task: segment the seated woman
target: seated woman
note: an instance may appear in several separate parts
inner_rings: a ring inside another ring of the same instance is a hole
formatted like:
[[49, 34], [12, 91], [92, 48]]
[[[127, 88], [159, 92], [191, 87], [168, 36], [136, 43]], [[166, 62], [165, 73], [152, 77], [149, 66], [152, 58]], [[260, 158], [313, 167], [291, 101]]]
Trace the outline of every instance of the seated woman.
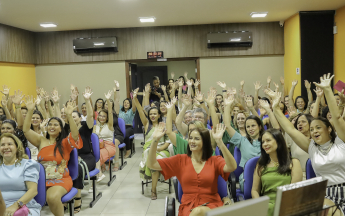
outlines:
[[306, 80], [305, 81], [305, 86], [307, 90], [308, 96], [308, 100], [301, 96], [298, 96], [295, 100], [295, 102], [293, 102], [293, 100], [294, 90], [297, 85], [298, 81], [297, 80], [293, 80], [292, 83], [288, 98], [289, 102], [289, 106], [288, 107], [294, 106], [297, 110], [297, 113], [309, 113], [308, 106], [308, 104], [312, 102], [313, 100], [313, 98], [312, 93], [310, 89], [311, 87], [310, 83]]
[[219, 174], [225, 181], [228, 179], [230, 172], [234, 171], [237, 166], [235, 160], [222, 141], [223, 134], [225, 130], [225, 125], [217, 125], [217, 129], [212, 131], [212, 134], [218, 146], [223, 153], [224, 157], [218, 156], [212, 156], [212, 150], [210, 132], [206, 129], [194, 129], [189, 134], [187, 154], [181, 154], [173, 156], [169, 158], [159, 159], [156, 158], [156, 150], [158, 142], [165, 134], [165, 123], [160, 123], [153, 135], [153, 139], [149, 153], [147, 164], [150, 168], [161, 172], [166, 179], [176, 176], [180, 183], [184, 192], [179, 209], [179, 215], [204, 215], [209, 210], [224, 205], [218, 193], [217, 184]]
[[[345, 199], [343, 193], [345, 182], [345, 142], [345, 122], [343, 118], [341, 118], [340, 112], [343, 108], [343, 104], [337, 104], [330, 86], [332, 77], [328, 74], [321, 77], [320, 84], [314, 83], [316, 86], [321, 88], [325, 94], [332, 117], [334, 125], [337, 131], [337, 134], [328, 120], [324, 118], [315, 118], [310, 124], [310, 133], [312, 140], [311, 140], [293, 127], [293, 126], [285, 117], [277, 107], [277, 103], [276, 101], [280, 99], [281, 95], [274, 92], [272, 92], [272, 97], [274, 100], [273, 110], [280, 124], [285, 131], [301, 149], [308, 153], [316, 176], [322, 176], [328, 180], [328, 185], [326, 191], [326, 195], [325, 204], [332, 206], [336, 204], [342, 203], [341, 208], [344, 213], [345, 209]], [[339, 216], [340, 212], [337, 213]]]
[[24, 122], [23, 131], [28, 140], [39, 149], [38, 160], [44, 167], [46, 172], [47, 202], [52, 213], [56, 216], [63, 216], [64, 212], [63, 203], [62, 205], [61, 198], [72, 189], [72, 180], [69, 174], [68, 165], [71, 151], [75, 148], [79, 149], [83, 147], [83, 142], [79, 134], [78, 128], [73, 119], [72, 114], [74, 107], [71, 101], [65, 107], [65, 111], [70, 124], [71, 133], [67, 136], [65, 134], [62, 121], [56, 117], [52, 117], [48, 122], [46, 137], [41, 136], [32, 130], [30, 128], [33, 112], [35, 105], [33, 101], [33, 97], [28, 96], [26, 99], [26, 105], [28, 109], [28, 112]]
[[[147, 119], [143, 109], [138, 100], [136, 92], [134, 92], [133, 96], [133, 100], [136, 105], [141, 120], [145, 130], [145, 143], [143, 149], [142, 160], [139, 165], [140, 178], [144, 181], [152, 179], [152, 184], [151, 199], [156, 201], [157, 197], [157, 193], [156, 189], [160, 173], [147, 167], [146, 163], [147, 161], [149, 149], [151, 148], [151, 144], [153, 140], [153, 136], [152, 135], [157, 128], [159, 123], [162, 122], [160, 110], [156, 107], [152, 107], [148, 112], [148, 119]], [[159, 143], [159, 147], [156, 153], [156, 158], [165, 158], [170, 157], [170, 152], [169, 154], [168, 148], [171, 142], [167, 142], [168, 138], [165, 136], [160, 138]]]
[[98, 115], [100, 111], [104, 108], [104, 100], [101, 98], [100, 98], [96, 100], [94, 107], [94, 117], [96, 121], [98, 116]]
[[[115, 111], [119, 116], [121, 118], [125, 121], [126, 127], [126, 135], [125, 133], [124, 141], [126, 145], [126, 153], [124, 157], [125, 158], [129, 158], [127, 157], [131, 154], [132, 144], [129, 139], [130, 136], [134, 135], [133, 121], [135, 116], [136, 111], [136, 107], [134, 102], [132, 107], [132, 100], [128, 98], [126, 98], [123, 102], [123, 104], [120, 108], [119, 101], [119, 94], [117, 94], [117, 91], [120, 91], [119, 83], [115, 80], [114, 95], [115, 107]], [[138, 92], [138, 88], [134, 91]]]
[[77, 111], [73, 111], [72, 116], [77, 126], [80, 135], [83, 142], [83, 147], [80, 149], [78, 149], [79, 162], [78, 169], [79, 174], [77, 179], [73, 181], [73, 187], [77, 188], [78, 192], [75, 198], [75, 205], [74, 209], [75, 213], [80, 212], [81, 208], [81, 191], [84, 187], [84, 178], [88, 173], [89, 171], [94, 170], [96, 166], [96, 162], [95, 157], [92, 152], [91, 135], [93, 130], [94, 122], [93, 115], [92, 117], [93, 112], [90, 98], [92, 93], [90, 88], [88, 86], [83, 94], [87, 111], [86, 116], [86, 121], [82, 121], [81, 114]]
[[[34, 131], [38, 134], [42, 136], [45, 136], [46, 131], [45, 130], [46, 122], [47, 124], [48, 120], [43, 121], [43, 117], [39, 110], [35, 110], [33, 113], [33, 115], [31, 121], [31, 125], [30, 129]], [[30, 150], [31, 154], [31, 159], [37, 161], [38, 150], [37, 147], [28, 142], [28, 146]]]
[[25, 153], [20, 140], [12, 134], [8, 133], [3, 133], [0, 137], [0, 189], [6, 205], [6, 210], [5, 215], [11, 215], [24, 205], [28, 208], [32, 216], [40, 216], [41, 205], [36, 202], [34, 198], [37, 194], [37, 182], [38, 184], [40, 166], [37, 162], [28, 159], [28, 157]]
[[13, 120], [9, 120], [7, 119], [2, 122], [2, 123], [0, 131], [0, 135], [4, 133], [9, 133], [13, 134], [19, 138], [20, 139], [24, 149], [24, 151], [27, 146], [28, 148], [28, 142], [22, 130], [18, 129], [17, 126], [16, 122]]
[[[115, 145], [113, 142], [114, 137], [113, 116], [112, 109], [112, 105], [110, 105], [108, 110], [103, 109], [99, 112], [97, 120], [98, 120], [97, 123], [93, 129], [93, 133], [97, 134], [99, 139], [100, 145], [100, 158], [99, 162], [97, 162], [96, 166], [100, 171], [98, 175], [98, 179], [97, 182], [98, 182], [102, 181], [105, 177], [106, 176], [102, 173], [106, 170], [105, 163], [105, 162], [115, 155], [116, 151]], [[111, 96], [112, 92], [110, 90], [105, 96], [108, 104], [112, 104], [109, 100]]]
[[268, 129], [264, 133], [260, 139], [261, 144], [261, 155], [258, 161], [254, 174], [252, 190], [252, 198], [258, 198], [261, 196], [268, 196], [270, 199], [269, 203], [268, 216], [273, 216], [273, 213], [276, 199], [277, 187], [301, 181], [303, 176], [301, 167], [300, 163], [298, 159], [291, 159], [283, 136], [279, 130], [275, 129]]

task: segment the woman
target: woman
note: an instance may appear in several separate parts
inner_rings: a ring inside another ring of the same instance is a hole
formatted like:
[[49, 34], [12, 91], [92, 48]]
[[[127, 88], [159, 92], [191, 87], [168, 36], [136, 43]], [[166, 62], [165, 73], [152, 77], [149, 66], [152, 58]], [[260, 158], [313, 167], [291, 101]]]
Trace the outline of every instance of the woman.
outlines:
[[86, 103], [82, 103], [81, 108], [81, 113], [82, 121], [86, 121], [87, 117], [87, 108]]
[[2, 123], [0, 131], [0, 134], [6, 133], [10, 133], [15, 135], [16, 136], [20, 139], [24, 149], [27, 147], [28, 147], [28, 142], [22, 130], [18, 129], [15, 121], [6, 119]]
[[312, 93], [310, 89], [311, 87], [310, 83], [306, 80], [305, 81], [305, 85], [308, 94], [308, 100], [306, 100], [304, 97], [300, 96], [297, 97], [293, 103], [293, 100], [294, 90], [298, 82], [297, 80], [293, 80], [291, 89], [289, 93], [288, 100], [289, 98], [289, 107], [292, 106], [293, 106], [297, 109], [297, 113], [309, 113], [309, 110], [307, 110], [308, 105], [308, 101], [312, 103], [313, 99]]
[[162, 138], [165, 133], [165, 123], [161, 123], [153, 135], [153, 139], [147, 163], [150, 168], [161, 172], [166, 180], [175, 175], [180, 182], [184, 193], [179, 208], [179, 215], [203, 215], [211, 209], [222, 206], [223, 204], [219, 195], [217, 192], [217, 183], [219, 174], [226, 182], [230, 173], [235, 170], [237, 166], [235, 160], [222, 141], [222, 137], [226, 126], [218, 124], [216, 130], [212, 131], [212, 134], [224, 156], [224, 160], [221, 156], [212, 156], [212, 150], [210, 132], [206, 129], [195, 129], [190, 132], [188, 141], [187, 154], [180, 154], [169, 158], [159, 159], [157, 161], [156, 154], [158, 140]]
[[[132, 146], [130, 145], [134, 144], [130, 141], [129, 137], [133, 135], [134, 135], [133, 121], [135, 116], [136, 110], [136, 106], [134, 102], [132, 107], [132, 100], [128, 98], [127, 98], [123, 101], [123, 105], [119, 108], [119, 112], [117, 112], [117, 113], [121, 119], [122, 118], [125, 122], [126, 126], [126, 134], [124, 138], [124, 141], [126, 145], [126, 153], [124, 157], [124, 158], [128, 158], [131, 153]], [[115, 93], [116, 95], [115, 101], [116, 105], [115, 107], [119, 106], [118, 101], [119, 101], [117, 91], [119, 91], [119, 85], [115, 85], [116, 89]], [[139, 88], [138, 88], [134, 90], [134, 91], [136, 95], [139, 89]]]
[[297, 182], [302, 181], [302, 172], [299, 160], [297, 159], [291, 159], [283, 136], [279, 130], [275, 129], [266, 130], [260, 139], [261, 144], [261, 155], [259, 159], [254, 173], [252, 191], [251, 189], [252, 198], [258, 198], [261, 196], [267, 196], [270, 198], [269, 203], [268, 216], [273, 216], [273, 213], [276, 199], [277, 187]]
[[249, 117], [249, 115], [245, 112], [241, 110], [239, 110], [237, 115], [235, 116], [234, 117], [234, 129], [238, 132], [244, 137], [248, 136], [247, 135], [245, 127], [245, 122], [247, 117]]
[[73, 111], [72, 117], [79, 131], [80, 136], [83, 142], [83, 147], [78, 150], [79, 161], [78, 170], [79, 174], [77, 179], [73, 181], [73, 187], [77, 188], [78, 192], [75, 198], [75, 205], [74, 209], [75, 213], [80, 212], [81, 208], [81, 191], [84, 187], [84, 178], [88, 173], [89, 171], [94, 170], [96, 166], [96, 162], [95, 157], [92, 152], [91, 136], [93, 129], [94, 124], [94, 120], [92, 114], [93, 112], [90, 98], [92, 94], [91, 90], [88, 86], [83, 94], [87, 111], [86, 115], [87, 117], [86, 121], [82, 121], [81, 114], [77, 111]]
[[75, 107], [70, 101], [65, 108], [66, 115], [69, 122], [71, 132], [67, 137], [65, 134], [62, 121], [56, 117], [52, 117], [48, 122], [46, 137], [41, 136], [32, 130], [30, 128], [33, 112], [35, 105], [33, 101], [33, 97], [28, 96], [26, 99], [26, 105], [28, 109], [28, 113], [24, 122], [23, 131], [27, 139], [35, 146], [39, 149], [38, 160], [44, 167], [46, 174], [47, 202], [52, 213], [56, 216], [63, 216], [64, 212], [63, 203], [62, 205], [61, 198], [72, 189], [72, 180], [69, 174], [68, 164], [73, 147], [79, 149], [83, 147], [83, 143], [76, 125], [73, 120], [72, 113]]
[[223, 100], [223, 96], [221, 94], [217, 94], [216, 96], [215, 103], [216, 113], [221, 113], [221, 103]]
[[[277, 102], [280, 98], [282, 94], [272, 94], [274, 101], [274, 113], [283, 129], [284, 129], [299, 147], [308, 153], [316, 176], [322, 176], [328, 180], [328, 184], [326, 192], [326, 198], [324, 203], [330, 206], [344, 202], [341, 206], [343, 213], [345, 209], [344, 198], [343, 194], [340, 192], [344, 190], [345, 180], [345, 149], [344, 145], [345, 135], [345, 122], [343, 118], [341, 118], [337, 104], [330, 86], [332, 78], [329, 73], [320, 78], [320, 83], [313, 83], [322, 89], [326, 97], [331, 114], [334, 126], [337, 131], [337, 136], [332, 126], [326, 118], [315, 118], [310, 124], [310, 133], [312, 140], [310, 140], [297, 130], [293, 126], [277, 108]], [[341, 103], [339, 106], [343, 106]]]
[[[244, 137], [234, 129], [230, 126], [230, 108], [234, 100], [233, 94], [229, 97], [224, 99], [225, 106], [224, 121], [226, 128], [226, 130], [231, 138], [230, 141], [232, 143], [241, 151], [241, 160], [239, 166], [244, 168], [245, 163], [250, 159], [257, 156], [260, 156], [261, 153], [259, 137], [263, 134], [264, 130], [263, 125], [261, 121], [258, 117], [252, 115], [246, 118], [245, 125], [246, 133], [246, 137]], [[243, 193], [243, 183], [244, 185], [243, 172], [239, 178], [240, 188]]]
[[177, 93], [172, 91], [175, 91], [174, 84], [175, 86], [175, 82], [174, 79], [169, 79], [168, 82], [169, 83], [166, 89], [168, 91], [166, 92], [169, 98], [169, 100], [171, 99], [171, 95], [175, 96], [176, 95], [177, 97]]
[[[100, 142], [100, 158], [99, 162], [97, 162], [96, 166], [100, 171], [98, 175], [98, 179], [97, 182], [98, 182], [102, 181], [105, 177], [106, 176], [102, 173], [106, 170], [105, 166], [105, 162], [107, 161], [116, 154], [116, 148], [113, 142], [114, 136], [113, 118], [112, 105], [110, 105], [108, 110], [102, 109], [104, 110], [99, 111], [98, 117], [97, 119], [98, 121], [93, 130], [93, 133], [95, 133], [98, 135]], [[110, 99], [112, 92], [113, 91], [109, 91], [105, 96], [106, 100], [108, 104], [111, 104]]]
[[37, 194], [37, 182], [38, 184], [40, 166], [37, 162], [28, 159], [28, 157], [25, 153], [20, 140], [15, 135], [8, 133], [0, 135], [0, 189], [6, 205], [5, 215], [11, 215], [24, 205], [28, 208], [32, 216], [40, 216], [41, 206], [36, 202], [34, 198]]
[[[124, 143], [124, 135], [121, 130], [118, 123], [118, 116], [115, 111], [114, 108], [114, 101], [111, 99], [109, 99], [109, 100], [112, 105], [113, 124], [114, 132], [114, 136], [116, 151], [115, 158], [115, 164], [113, 168], [114, 173], [115, 172], [119, 170], [119, 150], [118, 146], [122, 143]], [[105, 110], [108, 110], [108, 103], [106, 100], [104, 107]]]
[[[152, 135], [157, 128], [159, 123], [163, 121], [162, 120], [160, 110], [156, 107], [151, 107], [148, 113], [148, 119], [146, 116], [137, 98], [137, 94], [134, 92], [133, 96], [133, 100], [136, 105], [141, 121], [144, 126], [145, 134], [145, 143], [143, 149], [142, 160], [140, 163], [139, 168], [140, 176], [143, 181], [150, 179], [152, 179], [152, 184], [151, 199], [156, 201], [157, 197], [157, 193], [156, 189], [160, 173], [154, 170], [149, 169], [146, 164], [147, 159], [149, 150], [151, 148], [151, 144], [153, 139]], [[169, 142], [166, 142], [168, 138], [165, 136], [159, 140], [159, 147], [157, 153], [157, 158], [166, 158], [171, 156], [168, 150]]]
[[[48, 120], [45, 120], [43, 123], [43, 117], [40, 111], [36, 110], [33, 113], [32, 119], [31, 121], [31, 125], [30, 129], [34, 131], [38, 134], [42, 136], [44, 136], [46, 132], [45, 129], [46, 123], [47, 125]], [[28, 146], [30, 150], [31, 154], [31, 159], [37, 161], [38, 150], [37, 147], [28, 142]]]
[[94, 107], [95, 120], [97, 120], [98, 115], [100, 111], [104, 108], [104, 100], [101, 98], [100, 98], [96, 100]]

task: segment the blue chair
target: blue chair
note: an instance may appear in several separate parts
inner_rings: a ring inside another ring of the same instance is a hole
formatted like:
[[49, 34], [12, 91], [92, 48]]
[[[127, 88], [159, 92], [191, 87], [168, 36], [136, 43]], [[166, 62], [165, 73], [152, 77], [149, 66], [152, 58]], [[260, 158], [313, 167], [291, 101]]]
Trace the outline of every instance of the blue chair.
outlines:
[[[78, 172], [78, 154], [77, 149], [74, 148], [71, 153], [70, 155], [70, 159], [68, 163], [68, 167], [70, 176], [72, 179], [73, 180], [77, 179], [79, 173]], [[74, 198], [78, 192], [79, 191], [75, 188], [73, 186], [70, 192], [69, 192], [61, 198], [62, 203], [68, 203], [70, 216], [73, 216], [74, 214]]]
[[[129, 137], [129, 138], [131, 145], [131, 154], [127, 157], [131, 158], [135, 153], [135, 148], [134, 137], [136, 136], [133, 135]], [[133, 128], [134, 130], [135, 126], [135, 121], [133, 118], [133, 124], [132, 122]]]
[[257, 162], [259, 158], [259, 156], [252, 158], [247, 161], [244, 167], [244, 175], [243, 177], [245, 181], [244, 182], [244, 187], [243, 185], [244, 191], [242, 194], [241, 192], [237, 193], [236, 192], [237, 200], [241, 201], [245, 200], [250, 199], [252, 198], [251, 193], [253, 181], [253, 177]]
[[95, 121], [94, 119], [94, 125], [98, 124], [97, 123], [96, 119]]
[[207, 129], [211, 130], [212, 129], [210, 125], [207, 124]]
[[27, 146], [25, 149], [25, 154], [28, 155], [29, 159], [31, 159], [31, 152], [29, 148]]
[[313, 169], [312, 164], [310, 160], [311, 159], [308, 159], [306, 165], [306, 179], [310, 179], [316, 177], [316, 175]]
[[241, 193], [240, 189], [236, 189], [236, 183], [240, 182], [239, 181], [239, 177], [243, 172], [243, 168], [239, 166], [241, 159], [241, 153], [239, 149], [240, 148], [235, 147], [234, 150], [234, 159], [236, 160], [237, 166], [236, 170], [230, 174], [228, 181], [229, 183], [229, 189], [231, 196], [236, 203], [237, 199], [237, 194], [241, 194]]
[[[92, 180], [93, 190], [93, 200], [92, 200], [89, 205], [91, 209], [92, 208], [102, 196], [102, 192], [99, 192], [96, 197], [96, 186], [97, 174], [99, 173], [99, 169], [95, 168], [94, 170], [89, 171], [90, 180]], [[96, 164], [99, 161], [100, 157], [100, 153], [99, 140], [98, 136], [94, 133], [91, 134], [91, 139], [93, 154], [95, 157]], [[87, 180], [87, 174], [84, 179]]]
[[[125, 143], [121, 143], [120, 145], [119, 143], [119, 147], [121, 155], [121, 166], [118, 168], [121, 170], [128, 164], [126, 163], [128, 162], [124, 161], [124, 153], [126, 145]], [[125, 136], [126, 133], [125, 122], [122, 118], [118, 118], [118, 124], [120, 128], [120, 129], [124, 136]]]
[[46, 181], [45, 170], [42, 164], [40, 164], [39, 179], [38, 178], [37, 191], [38, 192], [37, 194], [34, 198], [36, 202], [40, 204], [43, 207], [45, 205], [46, 201]]
[[234, 159], [235, 159], [237, 164], [237, 168], [233, 173], [235, 174], [236, 178], [236, 182], [239, 182], [239, 177], [243, 172], [243, 168], [239, 166], [241, 159], [241, 153], [239, 149], [240, 148], [235, 147], [234, 152]]
[[219, 147], [217, 146], [215, 151], [215, 155], [218, 156], [222, 155], [220, 153]]

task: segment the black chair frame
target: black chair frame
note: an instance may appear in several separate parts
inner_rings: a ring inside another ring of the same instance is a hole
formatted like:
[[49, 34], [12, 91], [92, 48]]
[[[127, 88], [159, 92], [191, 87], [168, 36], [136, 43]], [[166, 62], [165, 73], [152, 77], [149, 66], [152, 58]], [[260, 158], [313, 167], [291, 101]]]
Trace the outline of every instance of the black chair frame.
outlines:
[[[146, 180], [146, 182], [142, 181], [141, 184], [142, 182], [142, 194], [144, 194], [144, 185], [146, 185], [146, 188], [150, 182], [151, 183], [153, 182], [150, 180]], [[159, 182], [168, 184], [169, 186], [169, 195], [171, 192], [171, 180], [170, 178], [168, 182], [164, 181], [160, 181], [159, 179]]]

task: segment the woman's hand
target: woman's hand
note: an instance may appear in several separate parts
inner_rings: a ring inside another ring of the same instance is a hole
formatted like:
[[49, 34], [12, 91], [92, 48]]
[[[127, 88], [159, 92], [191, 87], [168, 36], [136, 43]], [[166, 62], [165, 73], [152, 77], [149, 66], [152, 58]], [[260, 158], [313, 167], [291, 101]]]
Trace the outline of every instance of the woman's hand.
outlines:
[[8, 100], [5, 95], [3, 96], [2, 97], [1, 103], [3, 107], [7, 107]]
[[292, 86], [295, 87], [297, 85], [298, 81], [296, 79], [292, 81]]
[[321, 88], [317, 87], [315, 88], [317, 89], [314, 89], [315, 94], [316, 92], [317, 97], [320, 97], [320, 99], [323, 95], [323, 90]]
[[325, 88], [330, 87], [331, 81], [333, 79], [334, 75], [330, 76], [330, 73], [326, 74], [328, 75], [324, 74], [321, 78], [320, 76], [320, 83], [313, 82], [316, 86], [324, 90]]
[[195, 97], [194, 97], [198, 102], [202, 102], [203, 101], [204, 95], [200, 93], [201, 92], [197, 89], [195, 89]]
[[175, 106], [172, 100], [171, 102], [167, 102], [166, 105], [166, 107], [168, 111], [173, 110], [174, 106]]
[[90, 100], [91, 96], [93, 93], [90, 87], [86, 87], [84, 92], [83, 93], [84, 100], [86, 101]]
[[108, 93], [105, 93], [105, 97], [108, 101], [111, 97], [113, 92], [110, 90], [109, 89]]
[[208, 106], [210, 106], [214, 104], [216, 96], [216, 92], [215, 91], [211, 91], [209, 92], [208, 93], [208, 97], [204, 100], [206, 101]]
[[226, 127], [224, 124], [218, 124], [217, 126], [213, 128], [212, 133], [212, 135], [214, 139], [217, 143], [217, 144], [221, 144], [223, 135], [225, 131]]
[[192, 100], [190, 96], [191, 95], [185, 94], [182, 96], [182, 103], [186, 106], [188, 107], [189, 106], [192, 104]]
[[60, 99], [61, 95], [59, 95], [57, 89], [54, 88], [52, 93], [51, 97], [54, 103], [58, 103]]
[[279, 106], [280, 101], [281, 97], [281, 92], [277, 92], [277, 93], [274, 98], [272, 96], [273, 102], [272, 109], [274, 107], [280, 109]]
[[261, 81], [257, 81], [254, 83], [255, 89], [256, 91], [260, 90], [260, 89], [262, 86], [260, 82]]
[[0, 91], [2, 93], [7, 96], [8, 94], [9, 96], [10, 87], [9, 89], [7, 85], [3, 85], [3, 91]]
[[76, 88], [72, 90], [71, 89], [71, 94], [70, 98], [74, 101], [76, 101], [77, 98], [79, 94], [78, 90]]
[[[35, 106], [34, 99], [33, 101], [33, 96], [27, 96], [26, 99], [26, 103], [25, 101], [26, 106], [28, 109], [29, 110], [34, 110]], [[37, 101], [39, 97], [38, 95], [37, 99]]]
[[115, 86], [113, 88], [114, 92], [115, 92], [120, 89], [120, 86], [118, 81], [116, 80], [114, 80]]
[[[133, 99], [136, 98], [137, 98], [137, 93], [138, 95], [139, 88], [135, 88], [137, 89], [133, 90]], [[145, 93], [145, 92], [144, 91], [144, 93]]]
[[272, 79], [271, 80], [271, 76], [268, 76], [267, 80], [267, 84], [270, 84]]
[[225, 82], [218, 81], [217, 84], [219, 86], [224, 89], [226, 89], [226, 85]]
[[194, 84], [195, 88], [197, 88], [199, 86], [200, 82], [201, 81], [196, 79], [195, 83]]
[[277, 83], [273, 82], [274, 85], [276, 89], [279, 89], [279, 85]]
[[161, 88], [164, 93], [166, 90], [166, 86], [165, 85], [161, 85]]
[[194, 108], [195, 107], [200, 107], [200, 103], [195, 97], [193, 100], [193, 107], [194, 105], [193, 110]]
[[6, 209], [4, 215], [5, 216], [13, 216], [15, 212], [19, 209], [17, 203], [14, 203], [14, 204], [10, 206], [7, 208]]
[[281, 85], [284, 85], [285, 82], [283, 77], [280, 77], [280, 81]]
[[171, 100], [171, 103], [174, 107], [177, 101], [177, 97], [173, 97]]
[[234, 100], [234, 95], [230, 94], [227, 96], [229, 97], [225, 97], [223, 101], [224, 101], [224, 106], [229, 106], [229, 107], [233, 104]]
[[191, 80], [187, 80], [186, 84], [189, 86], [187, 87], [191, 87], [193, 84]]
[[246, 97], [245, 96], [245, 93], [242, 88], [241, 90], [240, 88], [239, 92], [239, 96], [242, 98]]
[[153, 140], [156, 140], [157, 142], [164, 136], [166, 131], [165, 127], [165, 123], [164, 122], [160, 122], [158, 126], [156, 128], [152, 136], [153, 136]]
[[183, 81], [181, 80], [179, 80], [178, 85], [179, 83], [179, 87], [183, 87]]
[[174, 79], [175, 75], [175, 73], [173, 71], [171, 74], [171, 79]]
[[149, 84], [148, 82], [145, 86], [145, 91], [148, 95], [151, 91], [150, 82]]
[[246, 96], [245, 99], [246, 104], [248, 108], [253, 108], [253, 101], [251, 96]]
[[306, 89], [310, 89], [311, 87], [311, 83], [309, 82], [307, 81], [309, 80], [305, 80], [305, 85]]
[[287, 108], [287, 109], [289, 116], [291, 116], [297, 113], [297, 108], [296, 110], [295, 106], [291, 106]]
[[239, 82], [241, 83], [240, 84], [242, 88], [243, 88], [243, 87], [245, 83], [245, 81], [243, 80]]
[[270, 104], [265, 100], [259, 100], [259, 104], [262, 108], [266, 110], [266, 113], [270, 111], [271, 109], [270, 108]]
[[67, 103], [67, 108], [64, 103], [63, 107], [64, 105], [64, 110], [66, 114], [67, 115], [71, 115], [74, 109], [77, 108], [75, 101], [72, 102], [70, 99]]
[[277, 92], [275, 92], [268, 88], [267, 87], [264, 91], [265, 94], [268, 95], [273, 101], [277, 96]]
[[37, 96], [36, 101], [35, 99], [35, 103], [38, 107], [40, 104], [42, 99], [41, 96]]
[[20, 105], [22, 101], [22, 99], [26, 96], [21, 94], [23, 93], [19, 90], [17, 91], [18, 92], [14, 91], [14, 97], [12, 98], [12, 102], [16, 105]]
[[48, 122], [49, 119], [47, 119], [43, 120], [40, 124], [40, 128], [42, 131], [46, 131], [46, 126]]

